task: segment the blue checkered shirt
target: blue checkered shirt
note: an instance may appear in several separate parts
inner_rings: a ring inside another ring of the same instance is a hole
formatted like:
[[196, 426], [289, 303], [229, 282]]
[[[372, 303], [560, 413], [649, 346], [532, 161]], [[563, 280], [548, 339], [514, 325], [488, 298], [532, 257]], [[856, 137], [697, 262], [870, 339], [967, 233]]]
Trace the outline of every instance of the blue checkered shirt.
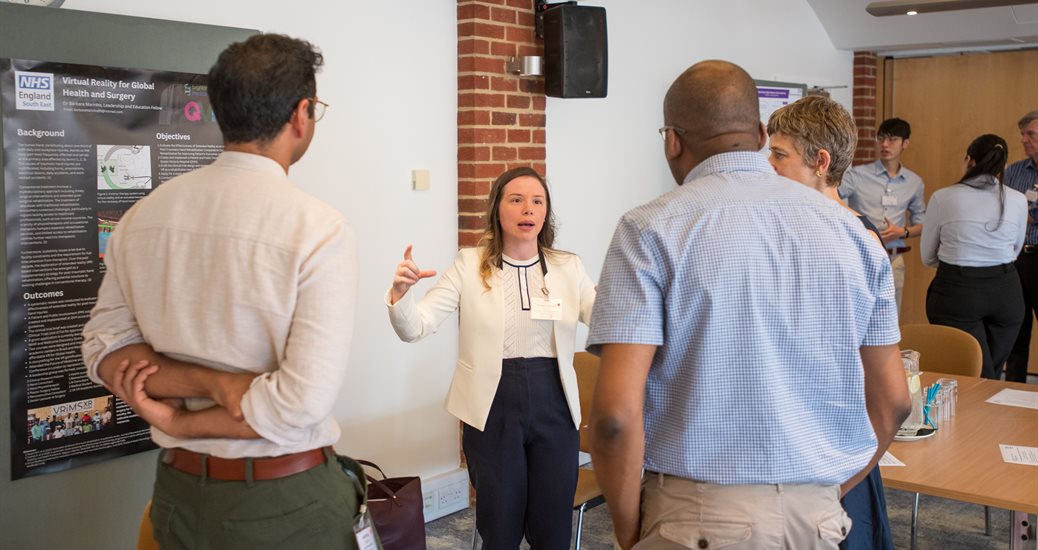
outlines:
[[[1008, 187], [1024, 193], [1032, 189], [1038, 190], [1038, 172], [1033, 161], [1029, 158], [1010, 164], [1005, 171], [1004, 184]], [[1035, 203], [1029, 203], [1028, 208], [1033, 221], [1027, 226], [1024, 244], [1038, 245], [1038, 211], [1035, 207]]]
[[866, 413], [860, 346], [893, 344], [900, 341], [891, 268], [883, 249], [849, 211], [816, 191], [776, 175], [764, 158], [755, 152], [713, 155], [688, 175], [683, 186], [622, 216], [607, 254], [592, 318], [588, 350], [598, 354], [602, 343], [624, 343], [658, 345], [647, 382], [644, 409], [646, 445], [644, 466], [650, 470], [717, 484], [841, 483], [865, 467], [878, 445]]

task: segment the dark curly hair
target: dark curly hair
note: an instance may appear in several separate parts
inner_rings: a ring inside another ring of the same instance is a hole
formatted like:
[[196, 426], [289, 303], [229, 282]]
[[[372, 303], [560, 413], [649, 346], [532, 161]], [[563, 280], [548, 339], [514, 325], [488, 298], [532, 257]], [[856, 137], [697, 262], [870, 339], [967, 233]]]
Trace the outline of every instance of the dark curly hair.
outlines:
[[[257, 34], [242, 42], [233, 43], [222, 52], [208, 74], [209, 98], [225, 141], [229, 143], [266, 142], [275, 137], [290, 119], [299, 100], [316, 97], [316, 73], [323, 64], [323, 56], [309, 42], [279, 34]], [[313, 116], [313, 103], [309, 114]]]

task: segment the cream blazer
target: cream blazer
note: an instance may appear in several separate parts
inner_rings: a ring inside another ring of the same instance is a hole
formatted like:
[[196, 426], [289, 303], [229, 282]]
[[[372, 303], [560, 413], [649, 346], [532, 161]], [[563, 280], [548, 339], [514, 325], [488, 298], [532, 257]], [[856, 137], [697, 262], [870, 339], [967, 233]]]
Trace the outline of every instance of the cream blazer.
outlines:
[[[467, 248], [459, 251], [454, 263], [422, 299], [415, 301], [413, 288], [396, 305], [389, 305], [389, 293], [386, 298], [391, 324], [402, 341], [409, 342], [418, 341], [434, 333], [439, 325], [455, 311], [460, 310], [459, 352], [451, 385], [446, 400], [446, 410], [469, 425], [483, 431], [501, 377], [504, 339], [504, 296], [498, 278], [502, 271], [497, 271], [490, 277], [491, 290], [486, 290], [479, 275], [480, 248]], [[588, 325], [595, 297], [595, 286], [588, 276], [578, 255], [562, 252], [544, 254], [547, 267], [545, 282], [551, 297], [562, 301], [562, 319], [554, 321], [554, 335], [561, 381], [575, 427], [579, 428], [581, 418], [577, 383], [573, 363], [575, 333], [578, 320]]]

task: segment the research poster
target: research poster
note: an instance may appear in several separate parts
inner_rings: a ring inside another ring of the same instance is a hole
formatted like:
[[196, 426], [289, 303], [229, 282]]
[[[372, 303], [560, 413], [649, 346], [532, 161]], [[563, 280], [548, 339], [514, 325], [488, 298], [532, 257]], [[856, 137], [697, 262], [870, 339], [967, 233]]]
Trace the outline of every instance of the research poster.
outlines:
[[0, 58], [0, 118], [3, 140], [2, 169], [5, 201], [12, 456], [12, 479], [60, 471], [154, 448], [147, 425], [110, 392], [88, 380], [81, 357], [81, 331], [92, 309], [105, 268], [103, 261], [108, 239], [127, 210], [172, 177], [211, 162], [222, 150], [222, 140], [208, 100], [204, 75]]
[[804, 97], [806, 89], [806, 85], [798, 84], [761, 81], [756, 81], [761, 122], [766, 125], [772, 113], [782, 107]]
[[[769, 81], [755, 80], [757, 91], [761, 123], [766, 127], [769, 119], [774, 112], [785, 105], [792, 103], [803, 97], [806, 91], [806, 85], [792, 83]], [[769, 155], [769, 140], [766, 140], [765, 144], [761, 151], [765, 156]]]

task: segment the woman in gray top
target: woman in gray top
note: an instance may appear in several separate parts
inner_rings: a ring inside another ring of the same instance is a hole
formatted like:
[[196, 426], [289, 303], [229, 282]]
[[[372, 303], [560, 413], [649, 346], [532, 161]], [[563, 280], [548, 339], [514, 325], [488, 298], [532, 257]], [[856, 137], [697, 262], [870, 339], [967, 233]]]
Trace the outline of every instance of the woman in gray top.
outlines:
[[1026, 226], [1026, 199], [1022, 193], [1005, 187], [1001, 181], [1007, 158], [1007, 143], [999, 136], [986, 134], [974, 139], [966, 151], [964, 175], [959, 181], [934, 193], [930, 200], [921, 240], [921, 259], [926, 266], [937, 267], [937, 273], [927, 292], [926, 311], [930, 323], [955, 327], [972, 334], [980, 344], [983, 352], [982, 377], [996, 379], [1000, 378], [1001, 368], [1012, 348], [1024, 315], [1022, 288], [1013, 263], [1022, 248]]

